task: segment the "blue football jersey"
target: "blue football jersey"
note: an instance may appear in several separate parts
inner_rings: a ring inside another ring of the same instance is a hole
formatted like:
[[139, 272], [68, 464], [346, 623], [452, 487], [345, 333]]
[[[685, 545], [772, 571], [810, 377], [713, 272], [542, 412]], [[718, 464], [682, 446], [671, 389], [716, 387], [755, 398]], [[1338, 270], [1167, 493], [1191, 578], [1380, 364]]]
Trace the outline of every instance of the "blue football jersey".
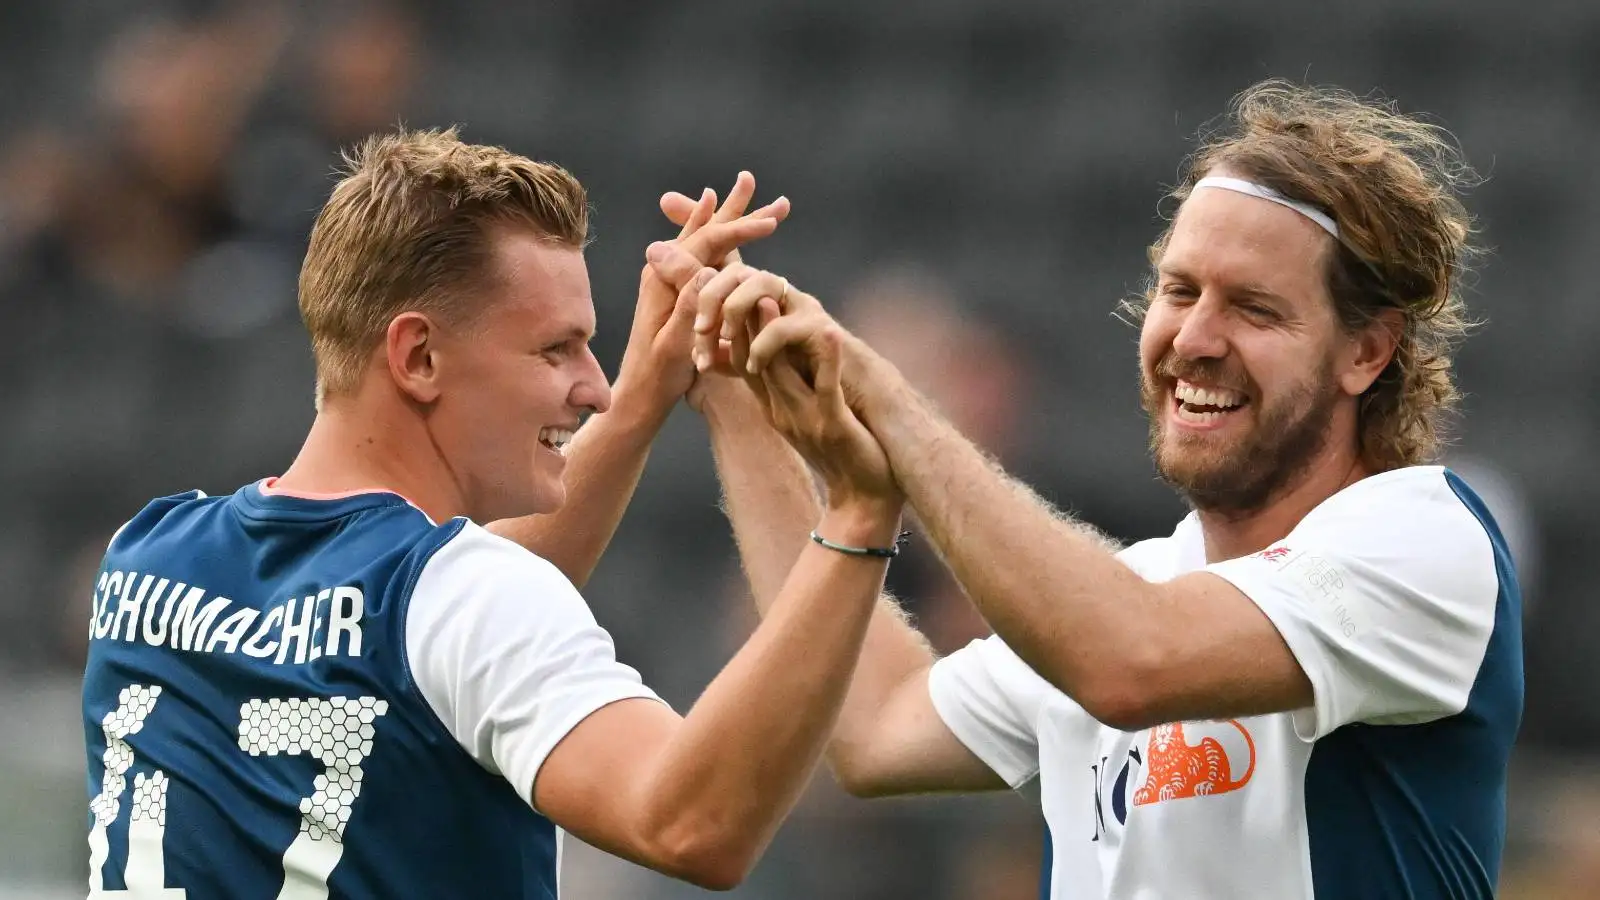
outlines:
[[[153, 501], [112, 540], [96, 583], [83, 700], [88, 759], [90, 894], [142, 898], [326, 898], [557, 897], [559, 829], [529, 805], [533, 775], [553, 745], [589, 711], [626, 696], [651, 696], [631, 669], [614, 662], [610, 644], [570, 585], [542, 560], [461, 518], [437, 525], [395, 493], [371, 492], [315, 500], [271, 492], [263, 482], [216, 499], [194, 492]], [[567, 644], [577, 635], [595, 645], [585, 702], [563, 706], [558, 721], [528, 712], [584, 663], [541, 652], [553, 628]]]

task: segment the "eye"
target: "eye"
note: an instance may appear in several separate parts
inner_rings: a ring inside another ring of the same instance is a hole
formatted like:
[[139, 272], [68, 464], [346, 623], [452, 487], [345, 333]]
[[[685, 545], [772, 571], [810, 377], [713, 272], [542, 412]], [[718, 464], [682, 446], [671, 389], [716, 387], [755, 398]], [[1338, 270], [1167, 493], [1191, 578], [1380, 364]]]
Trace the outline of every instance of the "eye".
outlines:
[[1240, 305], [1240, 309], [1251, 318], [1266, 322], [1274, 322], [1279, 321], [1283, 318], [1275, 309], [1268, 305], [1257, 302], [1247, 302]]
[[554, 361], [566, 360], [580, 353], [582, 348], [586, 346], [587, 342], [580, 339], [570, 339], [548, 345], [540, 350], [540, 354]]
[[1192, 302], [1197, 296], [1195, 291], [1191, 286], [1181, 283], [1168, 283], [1161, 286], [1158, 291], [1158, 297], [1169, 302], [1177, 303]]

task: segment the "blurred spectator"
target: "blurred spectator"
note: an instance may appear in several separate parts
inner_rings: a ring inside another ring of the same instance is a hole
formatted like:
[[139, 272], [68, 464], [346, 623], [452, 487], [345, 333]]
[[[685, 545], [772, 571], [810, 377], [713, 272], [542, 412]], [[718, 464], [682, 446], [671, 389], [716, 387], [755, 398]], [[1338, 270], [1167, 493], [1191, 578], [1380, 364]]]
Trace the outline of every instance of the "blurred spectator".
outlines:
[[311, 57], [304, 71], [311, 77], [307, 89], [314, 105], [314, 123], [323, 136], [340, 145], [349, 145], [376, 131], [393, 127], [418, 73], [422, 53], [416, 24], [400, 6], [392, 3], [366, 2], [341, 10], [313, 41]]
[[1533, 836], [1534, 852], [1508, 871], [1501, 895], [1505, 900], [1593, 900], [1600, 885], [1600, 766], [1590, 761], [1586, 771], [1561, 777], [1546, 785], [1543, 798], [1547, 804]]

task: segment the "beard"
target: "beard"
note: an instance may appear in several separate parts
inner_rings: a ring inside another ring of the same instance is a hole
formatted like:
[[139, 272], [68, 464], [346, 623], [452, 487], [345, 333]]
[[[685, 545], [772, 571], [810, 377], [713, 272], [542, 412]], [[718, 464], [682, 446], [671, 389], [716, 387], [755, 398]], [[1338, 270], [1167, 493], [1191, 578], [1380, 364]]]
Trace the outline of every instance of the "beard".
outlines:
[[[1254, 426], [1225, 444], [1208, 435], [1168, 435], [1167, 420], [1171, 397], [1162, 384], [1141, 373], [1142, 402], [1150, 420], [1150, 449], [1158, 474], [1197, 510], [1235, 519], [1254, 513], [1299, 481], [1327, 445], [1334, 412], [1341, 394], [1332, 376], [1332, 359], [1324, 359], [1315, 372], [1267, 406], [1252, 403], [1232, 415], [1254, 415]], [[1156, 368], [1158, 375], [1233, 388], [1254, 397], [1260, 397], [1237, 378], [1229, 379], [1219, 360], [1185, 361], [1168, 356]]]

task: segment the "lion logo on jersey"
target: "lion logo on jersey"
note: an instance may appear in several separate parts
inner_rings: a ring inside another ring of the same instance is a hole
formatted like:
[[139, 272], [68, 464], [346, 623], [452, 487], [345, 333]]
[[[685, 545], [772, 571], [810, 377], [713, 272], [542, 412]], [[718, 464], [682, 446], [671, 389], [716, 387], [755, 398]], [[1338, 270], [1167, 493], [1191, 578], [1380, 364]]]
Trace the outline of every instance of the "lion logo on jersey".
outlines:
[[1243, 735], [1249, 759], [1244, 772], [1237, 780], [1232, 780], [1230, 759], [1222, 743], [1216, 737], [1204, 736], [1196, 745], [1186, 742], [1183, 723], [1166, 724], [1152, 729], [1147, 749], [1146, 764], [1148, 772], [1144, 785], [1134, 793], [1134, 805], [1141, 806], [1169, 800], [1225, 793], [1244, 787], [1253, 774], [1256, 754], [1253, 740], [1247, 729], [1236, 720], [1226, 720], [1224, 724], [1233, 726]]

